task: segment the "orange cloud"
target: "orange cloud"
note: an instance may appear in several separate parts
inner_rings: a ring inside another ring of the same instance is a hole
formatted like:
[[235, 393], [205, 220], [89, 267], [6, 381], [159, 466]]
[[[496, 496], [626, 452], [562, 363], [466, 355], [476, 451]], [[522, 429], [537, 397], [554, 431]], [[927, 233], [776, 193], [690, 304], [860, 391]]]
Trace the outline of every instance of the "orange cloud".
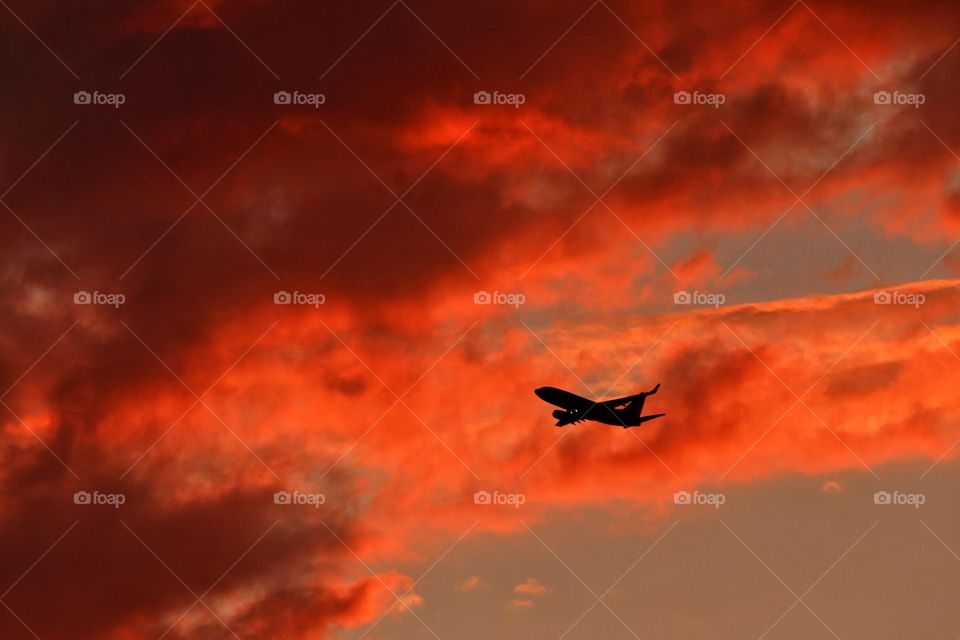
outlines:
[[[604, 22], [585, 21], [552, 47], [575, 18], [532, 3], [481, 6], [471, 24], [495, 25], [482, 39], [442, 3], [423, 1], [415, 9], [457, 56], [398, 4], [360, 45], [351, 47], [377, 17], [345, 8], [224, 0], [191, 9], [168, 1], [147, 8], [95, 2], [66, 17], [50, 3], [22, 3], [3, 25], [8, 56], [3, 204], [1, 213], [0, 449], [4, 454], [0, 567], [9, 567], [7, 604], [42, 638], [159, 637], [210, 585], [209, 607], [183, 616], [169, 637], [239, 637], [289, 640], [373, 624], [386, 611], [424, 606], [411, 578], [389, 568], [433, 562], [440, 539], [465, 534], [508, 535], [573, 509], [623, 502], [657, 517], [675, 491], [706, 484], [756, 483], [789, 473], [872, 472], [889, 461], [953, 459], [960, 332], [955, 276], [960, 123], [955, 116], [957, 7], [947, 3], [916, 11], [896, 2], [791, 8], [719, 3], [682, 15], [668, 2], [612, 4]], [[636, 432], [584, 424], [559, 431], [531, 389], [550, 383], [590, 397], [622, 396], [660, 381], [664, 387], [648, 402], [668, 417]], [[78, 85], [128, 96], [119, 114], [71, 103]], [[299, 110], [272, 103], [275, 90], [323, 91], [324, 108]], [[718, 307], [675, 306], [672, 293], [689, 285], [727, 296]], [[521, 109], [472, 104], [482, 87], [526, 95]], [[124, 494], [118, 513], [72, 502], [77, 490]], [[723, 92], [722, 110], [673, 103], [675, 90]], [[923, 92], [921, 109], [873, 104], [875, 90]], [[124, 293], [127, 303], [117, 308], [72, 303], [77, 290]], [[273, 304], [279, 290], [324, 294], [323, 306]], [[518, 306], [473, 303], [478, 290], [524, 295]], [[875, 304], [874, 295], [895, 285], [916, 303]], [[23, 635], [17, 617], [3, 616], [0, 637]], [[478, 490], [524, 499], [478, 505]], [[62, 542], [18, 583], [20, 573], [62, 536]], [[275, 502], [276, 492], [313, 497], [311, 502]], [[545, 588], [532, 579], [513, 588], [518, 595]], [[623, 25], [643, 25], [643, 45]], [[471, 575], [456, 588], [474, 590], [480, 579]], [[48, 601], [74, 603], [51, 616]]]
[[821, 493], [830, 494], [837, 494], [842, 493], [844, 489], [843, 485], [839, 482], [835, 480], [827, 480], [821, 487]]
[[472, 591], [480, 585], [481, 581], [480, 576], [473, 575], [459, 582], [455, 586], [455, 588], [460, 591]]
[[513, 589], [514, 593], [520, 594], [539, 595], [545, 594], [547, 592], [547, 588], [535, 578], [528, 578], [527, 580], [514, 586]]

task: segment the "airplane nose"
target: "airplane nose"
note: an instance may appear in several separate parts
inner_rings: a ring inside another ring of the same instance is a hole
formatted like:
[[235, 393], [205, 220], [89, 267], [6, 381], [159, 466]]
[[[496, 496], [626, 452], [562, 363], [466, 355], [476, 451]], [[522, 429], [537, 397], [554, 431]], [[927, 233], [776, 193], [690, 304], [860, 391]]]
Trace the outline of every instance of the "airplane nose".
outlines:
[[568, 395], [568, 394], [560, 389], [548, 386], [544, 386], [535, 389], [534, 392], [540, 399], [548, 403], [563, 407], [565, 404], [564, 402]]

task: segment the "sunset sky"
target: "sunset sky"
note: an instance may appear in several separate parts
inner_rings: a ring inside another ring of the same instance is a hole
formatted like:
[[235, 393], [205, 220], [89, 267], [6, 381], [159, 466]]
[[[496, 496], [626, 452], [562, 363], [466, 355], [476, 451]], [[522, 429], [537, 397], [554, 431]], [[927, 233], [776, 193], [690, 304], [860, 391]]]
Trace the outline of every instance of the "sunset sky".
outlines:
[[[240, 640], [941, 639], [960, 637], [960, 464], [960, 118], [960, 6], [955, 2], [436, 1], [180, 0], [78, 2], [0, 0], [0, 306], [0, 638], [16, 640]], [[595, 400], [630, 395], [659, 384], [644, 411], [668, 415], [631, 431], [589, 422], [560, 429], [532, 389], [549, 384]]]

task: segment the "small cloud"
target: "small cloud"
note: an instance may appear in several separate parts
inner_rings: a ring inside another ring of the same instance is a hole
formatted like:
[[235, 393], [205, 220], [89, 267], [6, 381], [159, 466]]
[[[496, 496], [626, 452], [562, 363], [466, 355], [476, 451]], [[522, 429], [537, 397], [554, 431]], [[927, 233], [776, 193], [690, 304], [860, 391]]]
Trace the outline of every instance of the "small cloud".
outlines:
[[513, 589], [514, 593], [520, 594], [541, 595], [547, 592], [547, 588], [535, 578], [529, 578], [524, 582], [516, 585]]
[[847, 282], [858, 274], [857, 263], [853, 257], [849, 256], [838, 266], [828, 271], [824, 275], [826, 280], [833, 283], [840, 284]]
[[824, 494], [838, 494], [843, 492], [844, 488], [841, 483], [835, 480], [829, 480], [824, 482], [819, 491]]
[[402, 612], [411, 610], [422, 606], [424, 602], [423, 598], [418, 593], [411, 592], [401, 597], [396, 609]]
[[480, 577], [476, 575], [472, 575], [464, 580], [459, 582], [455, 584], [455, 588], [460, 591], [470, 591], [476, 588], [481, 583]]
[[508, 606], [508, 609], [515, 610], [522, 610], [531, 608], [534, 606], [534, 602], [531, 600], [513, 599]]
[[713, 249], [701, 249], [673, 264], [672, 269], [684, 285], [691, 285], [701, 283], [714, 279], [718, 273], [718, 269]]

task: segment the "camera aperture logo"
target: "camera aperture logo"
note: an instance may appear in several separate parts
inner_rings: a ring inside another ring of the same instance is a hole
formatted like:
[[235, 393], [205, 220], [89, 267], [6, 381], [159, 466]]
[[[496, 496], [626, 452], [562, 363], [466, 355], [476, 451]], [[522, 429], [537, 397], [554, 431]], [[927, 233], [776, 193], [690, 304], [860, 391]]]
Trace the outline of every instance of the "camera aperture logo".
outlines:
[[282, 291], [278, 291], [273, 295], [274, 304], [281, 305], [304, 305], [313, 306], [318, 309], [320, 305], [325, 304], [326, 299], [324, 294], [318, 293], [308, 293], [296, 291], [292, 292]]
[[717, 509], [726, 502], [725, 494], [719, 493], [704, 493], [697, 491], [692, 492], [684, 491], [674, 492], [673, 500], [675, 505], [689, 505], [704, 506], [702, 505], [712, 506]]
[[697, 291], [690, 292], [688, 291], [679, 291], [674, 293], [673, 299], [674, 304], [681, 305], [710, 306], [717, 308], [725, 303], [725, 295], [721, 293], [709, 293]]
[[491, 293], [487, 291], [476, 291], [473, 297], [474, 304], [481, 305], [502, 305], [513, 306], [516, 308], [525, 303], [526, 299], [524, 294], [515, 292], [511, 293], [495, 291]]
[[521, 93], [502, 93], [498, 91], [489, 92], [487, 91], [478, 91], [474, 93], [473, 100], [475, 105], [509, 105], [518, 108], [526, 102], [525, 94]]
[[709, 93], [697, 91], [690, 92], [686, 91], [678, 91], [674, 93], [673, 100], [674, 104], [681, 105], [701, 105], [712, 106], [717, 109], [727, 101], [724, 93]]
[[526, 502], [526, 498], [524, 494], [520, 493], [503, 493], [499, 491], [490, 492], [481, 490], [474, 493], [473, 499], [474, 504], [487, 506], [491, 505], [502, 506], [512, 506], [517, 509]]
[[873, 100], [874, 104], [888, 106], [912, 106], [918, 109], [926, 100], [925, 95], [921, 93], [906, 93], [898, 91], [888, 92], [890, 91], [878, 91], [874, 93]]
[[273, 100], [274, 104], [279, 105], [304, 106], [310, 106], [317, 109], [326, 102], [325, 94], [319, 93], [303, 93], [299, 91], [278, 91], [274, 93]]
[[82, 90], [73, 93], [73, 102], [77, 105], [86, 105], [111, 106], [117, 109], [127, 101], [124, 93], [104, 93], [97, 91], [90, 92]]
[[913, 306], [916, 308], [925, 303], [925, 295], [921, 293], [906, 293], [895, 290], [893, 291], [877, 291], [874, 295], [874, 304], [881, 305], [902, 305]]
[[291, 492], [281, 490], [274, 493], [273, 502], [278, 505], [311, 506], [317, 509], [326, 502], [325, 494], [319, 493], [310, 493], [297, 491]]
[[926, 498], [925, 494], [919, 493], [905, 493], [898, 491], [889, 492], [887, 491], [878, 491], [874, 493], [873, 500], [874, 504], [879, 505], [911, 506], [918, 509], [926, 502]]
[[74, 504], [81, 505], [113, 506], [114, 508], [118, 508], [126, 502], [126, 496], [122, 493], [102, 493], [99, 491], [90, 492], [82, 490], [74, 493], [73, 498]]
[[121, 293], [108, 293], [96, 291], [92, 292], [83, 291], [79, 291], [74, 294], [73, 299], [75, 305], [103, 305], [112, 306], [116, 308], [125, 303], [125, 295]]

